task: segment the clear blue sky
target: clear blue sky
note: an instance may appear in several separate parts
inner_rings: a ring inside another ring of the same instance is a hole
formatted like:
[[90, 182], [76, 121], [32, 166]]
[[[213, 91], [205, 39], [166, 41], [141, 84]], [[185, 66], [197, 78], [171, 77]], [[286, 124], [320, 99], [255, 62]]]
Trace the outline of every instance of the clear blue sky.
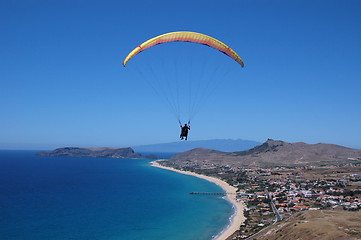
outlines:
[[[271, 138], [291, 142], [332, 143], [361, 149], [361, 0], [301, 0], [273, 0], [230, 0], [226, 1], [200, 0], [171, 1], [75, 0], [1, 0], [0, 17], [0, 149], [41, 149], [68, 146], [98, 146], [121, 147], [178, 141], [179, 131], [178, 123], [148, 86], [140, 83], [131, 70], [122, 66], [123, 59], [132, 49], [147, 39], [167, 32], [184, 30], [200, 32], [217, 38], [229, 45], [243, 58], [246, 67], [236, 72], [230, 84], [223, 84], [193, 121], [190, 138], [194, 140], [217, 139], [244, 139], [262, 141]], [[146, 55], [137, 56], [134, 62]]]

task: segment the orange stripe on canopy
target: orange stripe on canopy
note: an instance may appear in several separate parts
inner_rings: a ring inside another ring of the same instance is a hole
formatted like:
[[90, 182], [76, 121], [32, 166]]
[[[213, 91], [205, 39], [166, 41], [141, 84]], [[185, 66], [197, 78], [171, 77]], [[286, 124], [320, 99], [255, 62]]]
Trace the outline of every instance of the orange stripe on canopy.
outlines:
[[244, 67], [244, 63], [238, 54], [233, 50], [225, 44], [218, 40], [207, 35], [199, 33], [193, 32], [179, 31], [181, 32], [174, 32], [163, 34], [148, 40], [137, 47], [129, 53], [123, 62], [123, 66], [126, 66], [127, 62], [140, 52], [155, 45], [168, 42], [180, 41], [183, 42], [192, 42], [207, 45], [220, 51], [224, 53], [233, 59], [243, 67]]

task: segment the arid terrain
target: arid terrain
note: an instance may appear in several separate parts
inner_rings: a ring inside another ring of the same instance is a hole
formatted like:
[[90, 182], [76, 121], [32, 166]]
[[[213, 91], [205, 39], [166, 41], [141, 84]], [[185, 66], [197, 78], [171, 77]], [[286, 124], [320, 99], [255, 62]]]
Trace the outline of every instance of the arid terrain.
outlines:
[[297, 213], [285, 220], [265, 229], [250, 239], [256, 240], [287, 240], [291, 239], [314, 240], [314, 239], [321, 240], [350, 240], [361, 239], [361, 211], [352, 212], [340, 210], [317, 210], [313, 211], [309, 210], [310, 211], [304, 211]]
[[300, 142], [296, 143], [290, 143], [268, 139], [265, 143], [248, 150], [236, 152], [224, 152], [201, 148], [196, 149], [178, 154], [171, 159], [183, 166], [188, 162], [195, 164], [217, 164], [235, 166], [261, 166], [265, 167], [299, 165], [321, 165], [342, 163], [340, 164], [361, 162], [361, 150], [353, 149], [331, 144], [317, 143], [319, 144], [308, 144]]

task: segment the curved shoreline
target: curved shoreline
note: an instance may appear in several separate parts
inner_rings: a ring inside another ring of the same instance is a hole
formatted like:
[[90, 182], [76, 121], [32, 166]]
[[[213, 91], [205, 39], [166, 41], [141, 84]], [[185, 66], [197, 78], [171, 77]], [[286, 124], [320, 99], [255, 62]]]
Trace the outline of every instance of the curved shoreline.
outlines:
[[[244, 207], [243, 203], [236, 201], [235, 194], [227, 194], [226, 199], [234, 206], [235, 212], [231, 217], [231, 221], [229, 225], [221, 233], [211, 240], [226, 240], [230, 236], [236, 231], [239, 230], [240, 226], [245, 220], [243, 213]], [[152, 166], [180, 173], [193, 176], [207, 180], [216, 184], [222, 188], [225, 192], [230, 193], [236, 193], [236, 188], [221, 180], [217, 178], [199, 174], [193, 172], [187, 171], [183, 171], [169, 167], [164, 167], [157, 162], [162, 160], [152, 161], [151, 164]]]

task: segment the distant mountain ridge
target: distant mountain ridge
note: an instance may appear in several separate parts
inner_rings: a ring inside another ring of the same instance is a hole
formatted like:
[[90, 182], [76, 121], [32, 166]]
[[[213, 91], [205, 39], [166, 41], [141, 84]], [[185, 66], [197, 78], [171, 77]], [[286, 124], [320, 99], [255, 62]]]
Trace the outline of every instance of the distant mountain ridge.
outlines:
[[281, 165], [300, 164], [304, 164], [320, 162], [355, 161], [361, 161], [361, 150], [353, 149], [332, 144], [326, 144], [322, 143], [314, 144], [309, 144], [300, 142], [296, 143], [290, 143], [269, 139], [264, 143], [248, 150], [226, 153], [228, 152], [217, 151], [209, 149], [199, 148], [178, 154], [171, 158], [171, 160], [181, 164], [188, 161], [195, 162], [204, 162], [216, 164], [227, 164], [235, 166], [255, 166], [271, 164]]
[[195, 148], [205, 148], [212, 149], [225, 152], [229, 152], [240, 151], [252, 148], [262, 143], [256, 141], [236, 139], [237, 140], [227, 139], [216, 139], [214, 140], [209, 140], [187, 141], [182, 141], [167, 143], [146, 145], [136, 146], [131, 147], [136, 150], [134, 151], [141, 152], [168, 152], [172, 153], [183, 152], [188, 151]]
[[135, 153], [133, 149], [129, 147], [130, 148], [88, 148], [70, 147], [66, 147], [64, 148], [59, 148], [49, 152], [39, 152], [38, 155], [43, 156], [51, 156], [74, 157], [91, 157], [112, 158], [142, 158], [142, 155], [138, 153]]

